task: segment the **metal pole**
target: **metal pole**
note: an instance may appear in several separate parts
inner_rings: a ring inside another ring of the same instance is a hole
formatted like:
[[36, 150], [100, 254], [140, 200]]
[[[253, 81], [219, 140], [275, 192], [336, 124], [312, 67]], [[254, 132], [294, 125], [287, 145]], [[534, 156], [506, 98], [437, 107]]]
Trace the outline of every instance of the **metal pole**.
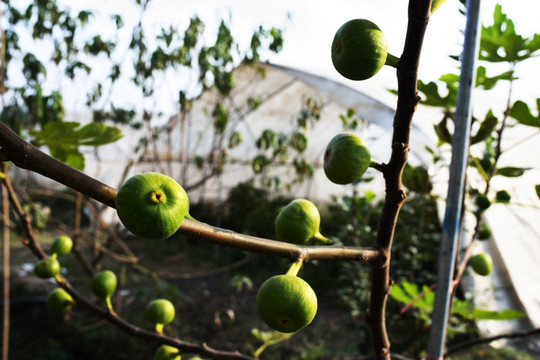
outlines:
[[467, 0], [466, 25], [464, 37], [464, 50], [462, 56], [462, 64], [457, 99], [455, 121], [455, 129], [452, 142], [452, 154], [445, 213], [442, 231], [442, 238], [439, 257], [439, 267], [437, 277], [435, 298], [429, 339], [426, 360], [442, 360], [450, 308], [453, 277], [460, 230], [462, 207], [462, 200], [465, 189], [465, 174], [467, 167], [469, 142], [471, 122], [471, 93], [474, 87], [476, 71], [475, 64], [478, 54], [478, 45], [480, 37], [479, 17], [481, 0]]

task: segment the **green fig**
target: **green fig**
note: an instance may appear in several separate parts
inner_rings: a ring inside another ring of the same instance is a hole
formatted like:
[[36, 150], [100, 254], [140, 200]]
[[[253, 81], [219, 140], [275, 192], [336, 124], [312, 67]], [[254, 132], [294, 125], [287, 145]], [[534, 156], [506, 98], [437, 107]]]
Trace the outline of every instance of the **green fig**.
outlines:
[[482, 222], [480, 226], [478, 237], [479, 240], [488, 240], [492, 235], [492, 231], [490, 227], [484, 222]]
[[351, 80], [364, 80], [376, 75], [385, 64], [396, 66], [399, 60], [393, 56], [388, 54], [388, 45], [385, 35], [377, 25], [370, 21], [365, 19], [353, 19], [343, 24], [337, 31], [332, 42], [331, 55], [332, 62], [336, 70], [344, 77]]
[[51, 252], [53, 256], [63, 256], [69, 254], [71, 251], [73, 246], [73, 242], [71, 238], [68, 236], [64, 235], [60, 235], [54, 239], [52, 244], [51, 247]]
[[156, 351], [154, 355], [153, 360], [181, 360], [181, 358], [180, 351], [176, 348], [172, 346], [163, 344]]
[[94, 275], [91, 281], [91, 286], [93, 293], [105, 302], [108, 309], [111, 313], [113, 310], [110, 298], [116, 290], [117, 284], [117, 277], [111, 270], [105, 270]]
[[486, 276], [490, 274], [492, 270], [492, 259], [490, 255], [485, 253], [479, 253], [479, 254], [472, 256], [469, 261], [469, 265], [471, 266], [475, 273], [482, 276]]
[[276, 234], [278, 239], [285, 242], [300, 244], [306, 244], [310, 239], [323, 243], [332, 243], [331, 240], [323, 236], [320, 232], [320, 214], [317, 208], [311, 201], [304, 199], [295, 199], [281, 209], [276, 218], [275, 223]]
[[363, 140], [358, 136], [352, 133], [339, 133], [328, 144], [324, 154], [324, 171], [328, 179], [334, 183], [343, 185], [353, 183], [360, 179], [367, 170], [371, 163], [371, 156], [369, 148], [365, 144]]
[[185, 217], [192, 219], [189, 215], [189, 201], [185, 190], [172, 178], [159, 173], [148, 172], [133, 176], [123, 183], [118, 192], [116, 199], [116, 207], [119, 218], [124, 226], [135, 235], [145, 239], [164, 239], [175, 233], [180, 227]]
[[304, 280], [296, 276], [284, 274], [286, 275], [277, 275], [268, 279], [262, 284], [257, 293], [256, 302], [258, 313], [266, 324], [277, 331], [285, 333], [290, 333], [298, 331], [311, 323], [317, 312], [317, 298], [315, 293], [309, 284]]
[[149, 303], [146, 309], [146, 315], [149, 320], [154, 324], [156, 328], [156, 332], [161, 333], [163, 332], [163, 327], [173, 321], [175, 316], [175, 307], [169, 300], [165, 299], [156, 299]]
[[60, 272], [61, 268], [59, 261], [53, 256], [49, 256], [42, 259], [37, 262], [34, 266], [34, 272], [37, 276], [41, 278], [45, 278], [58, 277]]
[[47, 297], [46, 301], [49, 308], [55, 311], [59, 311], [63, 312], [70, 308], [75, 302], [72, 297], [65, 289], [61, 288], [56, 288], [50, 292]]

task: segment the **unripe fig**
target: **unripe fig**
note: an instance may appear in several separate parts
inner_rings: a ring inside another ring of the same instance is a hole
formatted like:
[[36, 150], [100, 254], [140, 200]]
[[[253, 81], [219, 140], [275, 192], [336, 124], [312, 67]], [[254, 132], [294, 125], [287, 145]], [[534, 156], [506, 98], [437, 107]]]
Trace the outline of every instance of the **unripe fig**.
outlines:
[[154, 355], [153, 360], [181, 360], [181, 358], [180, 351], [176, 348], [172, 346], [163, 344], [156, 351]]
[[342, 76], [351, 80], [364, 80], [373, 76], [387, 63], [392, 66], [397, 66], [398, 59], [393, 56], [388, 54], [388, 44], [385, 36], [378, 26], [369, 20], [363, 19], [353, 19], [342, 25], [337, 31], [332, 42], [331, 56], [333, 65]]
[[66, 255], [70, 253], [73, 246], [73, 242], [71, 238], [65, 235], [61, 235], [57, 237], [56, 237], [53, 242], [51, 246], [51, 252], [53, 256], [62, 256]]
[[331, 240], [323, 236], [320, 232], [320, 215], [318, 209], [311, 201], [304, 199], [295, 199], [281, 209], [275, 220], [275, 227], [277, 238], [282, 241], [292, 243], [303, 244], [312, 239], [324, 243], [332, 243]]
[[188, 197], [182, 186], [170, 177], [159, 173], [148, 172], [133, 176], [123, 183], [118, 192], [116, 199], [116, 207], [119, 218], [125, 227], [135, 235], [145, 239], [161, 239], [169, 237], [179, 229], [185, 217], [191, 218], [188, 213], [189, 209], [189, 202]]
[[482, 194], [478, 194], [476, 198], [475, 203], [478, 209], [482, 211], [486, 210], [487, 209], [491, 206], [491, 201], [486, 195]]
[[59, 275], [61, 268], [59, 261], [54, 257], [50, 256], [42, 259], [37, 262], [34, 266], [34, 272], [38, 277], [43, 278], [47, 278], [56, 277]]
[[414, 167], [408, 164], [404, 168], [402, 175], [402, 183], [410, 190], [419, 193], [423, 194], [427, 194], [431, 192], [433, 188], [431, 181], [429, 176], [428, 169], [422, 166], [416, 166]]
[[72, 297], [67, 291], [62, 288], [56, 288], [50, 292], [47, 297], [47, 304], [49, 308], [55, 311], [61, 311], [61, 312], [65, 311], [72, 306], [75, 302]]
[[94, 275], [91, 281], [91, 286], [93, 293], [105, 302], [108, 309], [111, 313], [113, 311], [111, 302], [110, 300], [116, 289], [117, 285], [117, 277], [111, 270], [105, 270]]
[[275, 330], [285, 333], [295, 332], [310, 324], [315, 316], [317, 311], [317, 298], [315, 293], [309, 284], [299, 277], [292, 275], [277, 275], [268, 279], [262, 284], [257, 293], [256, 300], [257, 309], [261, 317], [266, 324]]
[[371, 162], [371, 155], [369, 149], [360, 137], [352, 133], [339, 133], [328, 144], [324, 154], [324, 171], [328, 179], [334, 183], [343, 185], [353, 183], [361, 178], [368, 168]]
[[479, 254], [472, 256], [469, 261], [469, 265], [471, 266], [475, 273], [482, 276], [486, 276], [490, 274], [492, 270], [492, 259], [490, 255], [485, 253], [479, 253]]
[[163, 332], [163, 327], [173, 321], [175, 316], [175, 307], [169, 300], [165, 299], [156, 299], [149, 303], [146, 309], [146, 314], [148, 319], [154, 324], [156, 328], [156, 332], [161, 333]]
[[482, 222], [480, 226], [478, 238], [480, 240], [487, 240], [491, 237], [492, 233], [492, 231], [490, 227], [484, 222]]

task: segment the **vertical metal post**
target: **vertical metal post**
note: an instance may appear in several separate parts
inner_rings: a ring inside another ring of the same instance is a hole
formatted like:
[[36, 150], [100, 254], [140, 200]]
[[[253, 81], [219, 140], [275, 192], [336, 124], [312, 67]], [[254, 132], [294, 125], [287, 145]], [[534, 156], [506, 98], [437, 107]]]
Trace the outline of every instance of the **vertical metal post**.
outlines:
[[467, 16], [464, 40], [464, 50], [462, 56], [462, 65], [457, 98], [455, 122], [455, 129], [452, 142], [452, 154], [445, 213], [442, 232], [442, 238], [439, 257], [439, 267], [437, 277], [435, 299], [428, 345], [426, 360], [441, 360], [443, 353], [450, 308], [453, 277], [460, 230], [462, 207], [462, 200], [465, 189], [465, 174], [467, 167], [469, 142], [471, 122], [471, 94], [474, 87], [476, 71], [475, 64], [478, 54], [478, 45], [480, 37], [480, 24], [479, 17], [481, 0], [467, 0]]

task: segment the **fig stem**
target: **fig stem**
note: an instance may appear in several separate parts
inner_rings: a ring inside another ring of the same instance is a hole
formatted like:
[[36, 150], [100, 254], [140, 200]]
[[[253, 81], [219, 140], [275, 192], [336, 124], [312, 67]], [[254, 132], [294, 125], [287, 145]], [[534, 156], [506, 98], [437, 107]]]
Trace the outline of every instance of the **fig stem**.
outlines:
[[164, 324], [160, 323], [159, 323], [155, 325], [155, 331], [159, 334], [163, 334], [163, 332]]
[[286, 275], [297, 276], [297, 275], [303, 264], [303, 260], [301, 259], [299, 259], [292, 263], [289, 269], [286, 274]]
[[384, 172], [384, 165], [376, 162], [377, 161], [372, 160], [370, 163], [369, 167], [373, 168], [381, 172]]
[[313, 237], [313, 239], [317, 242], [330, 245], [334, 244], [334, 241], [326, 237], [319, 232], [317, 232]]
[[185, 218], [190, 219], [188, 220], [199, 222], [199, 221], [194, 218], [188, 213], [185, 215]]
[[398, 67], [400, 60], [400, 58], [393, 55], [389, 53], [387, 53], [387, 56], [385, 64], [386, 65], [396, 68]]
[[104, 299], [105, 302], [108, 310], [109, 310], [110, 313], [113, 313], [113, 309], [111, 301], [111, 299], [112, 298], [108, 297]]

